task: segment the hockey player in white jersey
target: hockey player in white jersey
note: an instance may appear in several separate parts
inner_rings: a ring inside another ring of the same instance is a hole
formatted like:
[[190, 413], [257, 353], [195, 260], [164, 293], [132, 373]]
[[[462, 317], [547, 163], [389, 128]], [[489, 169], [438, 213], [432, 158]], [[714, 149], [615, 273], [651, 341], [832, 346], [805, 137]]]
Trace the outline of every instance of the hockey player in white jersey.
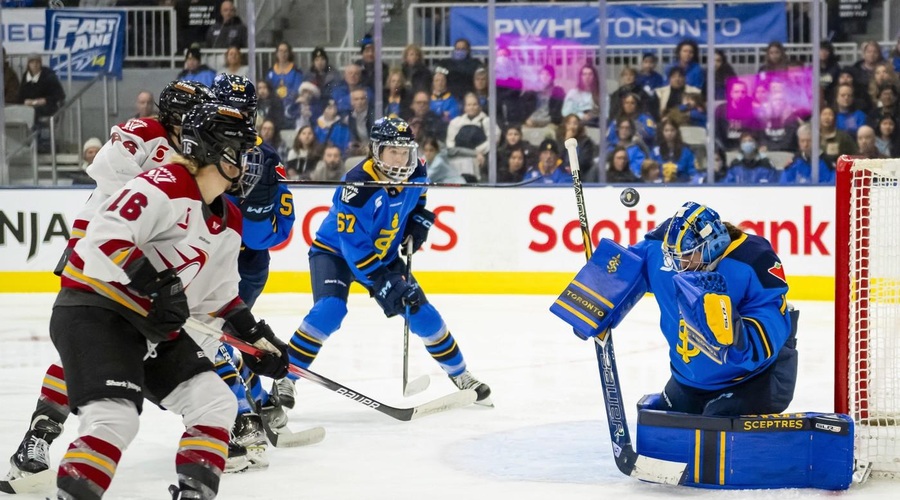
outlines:
[[188, 317], [224, 328], [270, 354], [244, 360], [258, 373], [273, 377], [286, 375], [286, 347], [263, 321], [257, 321], [238, 296], [237, 256], [241, 246], [241, 212], [222, 195], [228, 190], [247, 188], [241, 156], [257, 141], [255, 131], [237, 109], [219, 104], [198, 105], [184, 117], [182, 135], [183, 154], [174, 156], [170, 164], [138, 175], [101, 205], [82, 238], [76, 244], [62, 274], [62, 287], [51, 314], [50, 335], [65, 367], [69, 405], [79, 416], [79, 434], [62, 460], [57, 471], [58, 499], [99, 500], [109, 487], [122, 453], [135, 437], [144, 398], [182, 416], [185, 427], [176, 455], [177, 486], [169, 487], [174, 499], [215, 499], [236, 409], [235, 399], [199, 346], [180, 329]]

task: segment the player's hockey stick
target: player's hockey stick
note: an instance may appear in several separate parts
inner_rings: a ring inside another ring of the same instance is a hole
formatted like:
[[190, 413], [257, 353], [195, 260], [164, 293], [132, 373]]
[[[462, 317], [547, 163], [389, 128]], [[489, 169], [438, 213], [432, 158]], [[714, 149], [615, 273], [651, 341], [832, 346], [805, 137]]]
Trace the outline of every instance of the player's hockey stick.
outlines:
[[[625, 415], [611, 332], [607, 331], [594, 338], [596, 355], [598, 360], [608, 423], [615, 462], [620, 471], [626, 475], [648, 482], [667, 484], [682, 484], [686, 481], [687, 464], [667, 461], [639, 455], [632, 445]], [[580, 175], [580, 169], [577, 153], [577, 140], [570, 138], [565, 141], [565, 147], [569, 156], [573, 179], [574, 188], [586, 259], [591, 259], [593, 250]]]
[[[461, 390], [411, 408], [400, 408], [392, 407], [371, 398], [316, 373], [298, 366], [291, 365], [288, 370], [295, 375], [311, 381], [327, 388], [338, 394], [400, 421], [409, 421], [433, 414], [467, 406], [475, 402], [477, 395], [473, 389]], [[199, 321], [192, 318], [188, 318], [186, 325], [192, 330], [225, 342], [244, 353], [258, 357], [267, 353], [239, 339]]]
[[56, 477], [56, 471], [52, 469], [48, 469], [25, 477], [8, 480], [0, 480], [0, 491], [10, 494], [43, 493], [50, 489], [54, 486]]
[[326, 181], [300, 180], [280, 180], [281, 183], [290, 185], [325, 186], [382, 187], [414, 187], [437, 188], [496, 188], [519, 187], [531, 184], [538, 180], [540, 177], [533, 178], [513, 183], [454, 183], [432, 182], [404, 181]]
[[[406, 304], [404, 319], [403, 344], [403, 357], [402, 392], [404, 397], [408, 397], [423, 392], [430, 384], [430, 378], [427, 374], [420, 377], [409, 383], [409, 348], [410, 326], [410, 306]], [[406, 251], [407, 251], [405, 280], [409, 283], [411, 279], [411, 270], [413, 247], [413, 242], [411, 236], [406, 243]]]
[[273, 428], [269, 426], [267, 421], [263, 419], [263, 427], [270, 442], [277, 448], [284, 448], [305, 446], [315, 444], [321, 442], [325, 437], [326, 432], [324, 427], [318, 426], [300, 431], [292, 431], [285, 426], [278, 428]]

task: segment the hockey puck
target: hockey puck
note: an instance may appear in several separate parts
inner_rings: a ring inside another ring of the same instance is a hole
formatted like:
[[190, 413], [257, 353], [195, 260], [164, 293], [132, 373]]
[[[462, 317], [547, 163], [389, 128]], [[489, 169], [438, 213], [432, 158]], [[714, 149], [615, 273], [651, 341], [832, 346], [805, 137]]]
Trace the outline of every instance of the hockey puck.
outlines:
[[630, 208], [636, 206], [640, 200], [640, 196], [637, 190], [631, 187], [627, 187], [621, 192], [620, 196], [620, 200], [623, 205]]

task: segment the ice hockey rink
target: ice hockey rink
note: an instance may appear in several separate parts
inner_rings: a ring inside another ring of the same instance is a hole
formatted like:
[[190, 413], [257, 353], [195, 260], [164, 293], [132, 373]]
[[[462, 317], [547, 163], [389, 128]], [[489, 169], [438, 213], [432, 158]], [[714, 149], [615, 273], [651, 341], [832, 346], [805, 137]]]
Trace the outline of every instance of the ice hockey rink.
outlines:
[[[220, 499], [480, 499], [499, 498], [519, 500], [546, 499], [676, 498], [775, 499], [813, 498], [896, 499], [896, 484], [881, 479], [838, 493], [814, 490], [718, 491], [642, 483], [621, 474], [613, 463], [594, 349], [547, 311], [554, 297], [523, 295], [435, 295], [431, 297], [454, 333], [473, 373], [492, 387], [495, 408], [467, 407], [409, 422], [399, 422], [305, 380], [297, 382], [298, 404], [289, 414], [293, 430], [322, 425], [328, 430], [324, 442], [307, 447], [269, 450], [269, 469], [222, 477]], [[448, 393], [455, 388], [426, 353], [417, 337], [411, 337], [411, 378], [430, 373], [432, 386], [420, 395], [404, 399], [401, 394], [402, 354], [402, 319], [386, 320], [373, 301], [362, 295], [352, 295], [348, 318], [323, 349], [312, 370], [392, 406], [408, 407]], [[57, 357], [46, 332], [53, 296], [49, 294], [1, 294], [0, 351], [0, 456], [11, 456], [26, 428], [46, 365]], [[125, 453], [106, 499], [167, 499], [166, 487], [174, 481], [174, 454], [182, 428], [179, 417], [147, 405], [136, 440]], [[622, 388], [632, 433], [636, 417], [635, 404], [643, 394], [661, 390], [668, 376], [665, 346], [658, 328], [658, 311], [652, 298], [645, 298], [614, 333]], [[802, 315], [799, 328], [800, 372], [794, 401], [788, 411], [832, 411], [833, 304], [826, 302], [797, 302]], [[253, 310], [286, 340], [312, 303], [309, 294], [264, 294]], [[50, 449], [54, 467], [76, 433], [77, 419], [72, 416], [62, 437]], [[54, 491], [19, 497], [44, 499]]]

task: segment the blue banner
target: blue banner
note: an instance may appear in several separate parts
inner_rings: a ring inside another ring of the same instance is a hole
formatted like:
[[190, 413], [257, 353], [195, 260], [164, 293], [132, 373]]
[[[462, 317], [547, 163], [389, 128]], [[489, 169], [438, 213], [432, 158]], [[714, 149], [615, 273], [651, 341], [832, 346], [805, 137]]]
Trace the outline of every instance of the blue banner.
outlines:
[[[707, 35], [706, 5], [672, 6], [629, 4], [608, 4], [607, 35], [608, 45], [675, 45], [686, 38], [705, 43]], [[562, 40], [585, 45], [599, 43], [598, 7], [568, 6], [501, 7], [497, 6], [495, 23], [497, 35], [501, 38], [523, 38], [531, 41]], [[786, 42], [787, 32], [785, 2], [776, 2], [716, 5], [715, 20], [716, 44], [767, 44], [773, 41]], [[450, 16], [451, 43], [459, 38], [469, 39], [472, 45], [487, 45], [487, 7], [453, 7]]]
[[125, 29], [125, 11], [105, 10], [46, 9], [46, 28], [45, 51], [71, 51], [71, 60], [68, 54], [53, 54], [50, 59], [50, 67], [60, 75], [64, 74], [71, 65], [73, 79], [89, 79], [100, 73], [110, 73], [118, 78], [122, 78], [122, 62], [124, 55]]

